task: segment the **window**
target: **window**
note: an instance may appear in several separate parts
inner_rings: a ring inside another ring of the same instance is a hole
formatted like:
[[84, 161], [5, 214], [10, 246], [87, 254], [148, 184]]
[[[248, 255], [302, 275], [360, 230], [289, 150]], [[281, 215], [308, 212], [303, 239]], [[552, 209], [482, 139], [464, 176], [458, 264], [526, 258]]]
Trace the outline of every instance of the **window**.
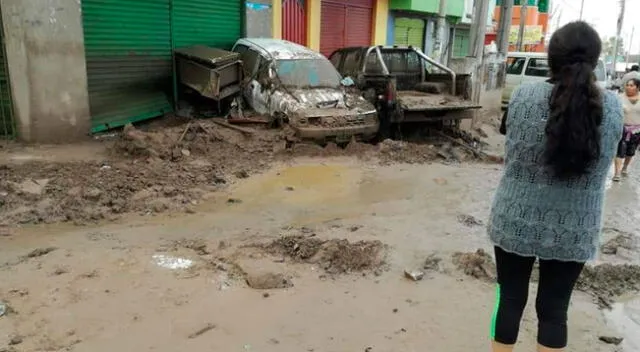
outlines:
[[341, 77], [328, 59], [307, 59], [279, 60], [277, 63], [277, 74], [280, 81], [284, 86], [298, 88], [336, 88], [340, 86]]
[[366, 73], [371, 74], [382, 74], [383, 72], [382, 65], [381, 65], [376, 52], [374, 51], [369, 54], [367, 58], [366, 67]]
[[342, 52], [338, 51], [332, 54], [330, 58], [331, 63], [338, 69], [340, 69], [340, 65], [342, 57]]
[[346, 53], [343, 64], [342, 71], [346, 73], [351, 74], [359, 72], [361, 68], [359, 64], [361, 54], [360, 50], [354, 50]]
[[541, 77], [548, 77], [550, 72], [548, 61], [547, 59], [530, 58], [525, 73], [526, 76]]
[[259, 55], [258, 66], [257, 79], [260, 84], [265, 84], [269, 83], [270, 80], [269, 75], [269, 62], [266, 58], [261, 55]]
[[[411, 50], [382, 50], [382, 57], [390, 73], [410, 73], [418, 75], [421, 75], [422, 65], [422, 60], [416, 52]], [[367, 59], [367, 72], [372, 73], [382, 73], [382, 68], [380, 64], [376, 52], [371, 52]]]
[[233, 51], [241, 54], [241, 55], [245, 53], [249, 48], [245, 45], [241, 44], [237, 44], [233, 49]]
[[507, 74], [519, 75], [522, 73], [526, 60], [525, 58], [515, 57], [509, 57], [507, 60]]
[[241, 56], [244, 65], [245, 77], [255, 78], [254, 76], [256, 72], [258, 63], [259, 63], [260, 54], [252, 49], [248, 48], [245, 53], [241, 54]]

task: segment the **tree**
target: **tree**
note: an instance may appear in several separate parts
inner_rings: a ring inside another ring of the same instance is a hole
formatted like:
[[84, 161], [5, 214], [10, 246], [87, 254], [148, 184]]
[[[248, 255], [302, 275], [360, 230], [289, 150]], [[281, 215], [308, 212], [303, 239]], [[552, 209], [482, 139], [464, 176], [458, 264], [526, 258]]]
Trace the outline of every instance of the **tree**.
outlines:
[[[602, 49], [602, 55], [606, 57], [607, 59], [611, 59], [614, 51], [615, 41], [615, 36], [610, 36], [612, 37], [607, 37], [602, 39], [603, 48]], [[618, 60], [625, 55], [625, 47], [623, 38], [619, 38], [618, 43]]]

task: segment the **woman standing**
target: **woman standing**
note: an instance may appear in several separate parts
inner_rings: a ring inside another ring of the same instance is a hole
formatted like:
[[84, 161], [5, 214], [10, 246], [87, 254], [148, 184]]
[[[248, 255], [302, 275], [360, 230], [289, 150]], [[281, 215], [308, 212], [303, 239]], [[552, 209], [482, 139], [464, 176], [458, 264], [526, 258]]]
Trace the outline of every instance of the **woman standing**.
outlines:
[[530, 277], [535, 260], [540, 259], [540, 275], [536, 300], [538, 323], [538, 351], [562, 351], [567, 345], [567, 311], [573, 289], [586, 261], [595, 257], [602, 225], [603, 202], [607, 173], [614, 158], [617, 144], [622, 133], [622, 107], [616, 95], [598, 88], [594, 73], [601, 50], [601, 41], [597, 32], [585, 22], [573, 22], [557, 30], [551, 39], [548, 51], [551, 77], [548, 81], [522, 85], [514, 91], [509, 105], [506, 130], [505, 170], [495, 195], [487, 230], [494, 245], [497, 267], [497, 299], [491, 327], [492, 351], [512, 351], [517, 340], [521, 318], [527, 301]]
[[625, 85], [625, 91], [620, 96], [624, 113], [624, 131], [621, 139], [618, 145], [617, 157], [615, 161], [615, 174], [613, 180], [619, 182], [622, 176], [627, 176], [628, 168], [640, 144], [640, 103], [638, 103], [640, 96], [639, 87], [640, 89], [640, 80], [636, 78], [630, 78]]

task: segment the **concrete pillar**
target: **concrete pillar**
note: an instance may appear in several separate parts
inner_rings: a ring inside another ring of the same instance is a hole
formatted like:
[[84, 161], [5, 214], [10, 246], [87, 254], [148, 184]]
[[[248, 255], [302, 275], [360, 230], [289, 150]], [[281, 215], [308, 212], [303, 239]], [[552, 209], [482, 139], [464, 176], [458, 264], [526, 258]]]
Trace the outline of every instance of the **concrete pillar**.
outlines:
[[[245, 2], [246, 6], [246, 27], [245, 29], [246, 37], [255, 38], [271, 38], [273, 35], [273, 11], [272, 0], [253, 0]], [[278, 2], [282, 0], [274, 0]]]
[[388, 20], [389, 12], [389, 0], [377, 0], [375, 4], [373, 23], [372, 45], [386, 45], [387, 39]]
[[272, 30], [274, 39], [282, 39], [283, 35], [282, 24], [282, 6], [283, 0], [274, 0], [272, 6], [272, 10], [273, 14], [272, 19]]
[[1, 0], [8, 68], [13, 98], [18, 137], [26, 142], [55, 143], [69, 142], [87, 138], [90, 131], [90, 120], [81, 7], [81, 2], [77, 0], [51, 0], [45, 1]]
[[321, 0], [307, 0], [307, 46], [313, 50], [318, 51], [320, 50], [321, 22]]

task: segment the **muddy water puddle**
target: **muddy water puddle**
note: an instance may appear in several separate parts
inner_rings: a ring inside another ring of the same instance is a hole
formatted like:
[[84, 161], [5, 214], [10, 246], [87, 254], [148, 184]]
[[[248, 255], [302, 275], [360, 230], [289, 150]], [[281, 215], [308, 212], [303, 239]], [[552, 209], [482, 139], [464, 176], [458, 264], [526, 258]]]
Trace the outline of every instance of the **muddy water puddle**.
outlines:
[[369, 206], [376, 203], [406, 199], [412, 196], [413, 182], [401, 176], [393, 177], [381, 177], [373, 170], [367, 170], [357, 164], [347, 163], [302, 164], [280, 167], [245, 181], [229, 193], [230, 202], [236, 202], [233, 207], [238, 211], [258, 211], [266, 209], [293, 215], [292, 223], [322, 222], [338, 218], [354, 218], [370, 212]]
[[635, 296], [621, 301], [613, 306], [613, 309], [607, 314], [607, 318], [612, 326], [619, 332], [624, 339], [622, 345], [625, 351], [632, 352], [636, 352], [640, 351], [640, 336], [637, 331], [640, 331], [640, 296]]

